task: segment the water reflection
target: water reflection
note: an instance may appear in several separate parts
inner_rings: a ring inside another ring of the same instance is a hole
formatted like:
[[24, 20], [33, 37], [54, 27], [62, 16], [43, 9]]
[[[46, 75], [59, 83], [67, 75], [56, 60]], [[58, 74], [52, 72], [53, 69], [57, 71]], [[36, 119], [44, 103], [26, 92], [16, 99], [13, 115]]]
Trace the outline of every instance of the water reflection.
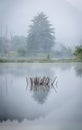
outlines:
[[75, 68], [76, 74], [77, 76], [82, 77], [82, 64], [78, 63], [79, 64], [76, 64]]
[[44, 77], [30, 77], [29, 80], [26, 76], [27, 88], [29, 86], [31, 92], [33, 92], [33, 98], [37, 101], [39, 102], [37, 103], [43, 104], [46, 100], [50, 90], [51, 89], [53, 88], [55, 91], [56, 92], [57, 92], [56, 89], [58, 86], [57, 87], [58, 81], [57, 82], [57, 77], [56, 75], [54, 79], [50, 78], [52, 77], [46, 76], [42, 76]]
[[49, 92], [49, 90], [45, 91], [43, 90], [38, 91], [40, 92], [36, 91], [33, 91], [33, 96], [34, 100], [41, 104], [45, 103], [46, 100]]
[[[7, 120], [16, 120], [14, 119], [21, 121], [26, 118], [29, 122], [30, 119], [33, 122], [35, 118], [40, 123], [38, 119], [40, 118], [41, 119], [42, 117], [42, 122], [52, 123], [53, 128], [54, 126], [54, 122], [59, 124], [61, 124], [62, 120], [68, 124], [69, 125], [68, 121], [73, 121], [72, 123], [76, 121], [77, 125], [78, 124], [78, 120], [82, 119], [81, 116], [81, 104], [82, 95], [81, 97], [82, 87], [81, 88], [82, 79], [78, 76], [82, 77], [82, 64], [78, 63], [79, 64], [75, 63], [68, 64], [70, 63], [65, 64], [65, 63], [60, 64], [56, 63], [58, 64], [4, 64], [0, 65], [0, 121]], [[30, 78], [35, 78], [34, 85], [30, 79]], [[38, 80], [40, 82], [35, 82]], [[70, 82], [72, 79], [72, 83]], [[58, 93], [54, 92], [58, 91]], [[56, 77], [57, 74], [57, 79]], [[46, 78], [48, 77], [49, 79]], [[41, 81], [46, 81], [44, 82]]]
[[[46, 101], [47, 101], [47, 97], [49, 96], [50, 88], [47, 88], [46, 92], [45, 90], [44, 92], [42, 88], [40, 91], [36, 91], [37, 89], [37, 87], [33, 87], [35, 88], [34, 90], [33, 88], [28, 85], [30, 88], [30, 91], [26, 91], [27, 87], [26, 79], [26, 76], [31, 77], [35, 77], [36, 74], [36, 77], [43, 77], [45, 75], [49, 75], [50, 77], [54, 77], [55, 73], [56, 72], [53, 72], [51, 67], [50, 66], [34, 64], [0, 64], [0, 121], [4, 121], [9, 120], [7, 119], [13, 120], [15, 119], [20, 121], [26, 118], [26, 119], [31, 120], [41, 117], [45, 115], [46, 115], [47, 111], [45, 112], [44, 106]], [[40, 107], [39, 104], [42, 104]], [[31, 87], [33, 89], [31, 91]]]

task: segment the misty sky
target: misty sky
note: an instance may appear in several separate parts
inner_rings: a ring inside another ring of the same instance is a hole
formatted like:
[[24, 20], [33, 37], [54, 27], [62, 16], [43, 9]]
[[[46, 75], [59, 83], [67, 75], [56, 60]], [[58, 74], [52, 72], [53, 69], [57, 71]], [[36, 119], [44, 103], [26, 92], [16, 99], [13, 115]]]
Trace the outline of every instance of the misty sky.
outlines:
[[15, 35], [23, 35], [27, 36], [28, 29], [28, 25], [31, 24], [31, 18], [32, 20], [34, 16], [38, 14], [37, 13], [43, 12], [47, 15], [49, 20], [55, 29], [55, 33], [56, 41], [62, 43], [69, 46], [71, 45], [75, 45], [79, 43], [82, 39], [81, 40], [82, 34], [82, 8], [81, 10], [82, 4], [82, 0], [0, 0], [0, 36], [4, 36], [5, 35], [6, 27], [7, 24], [8, 28], [8, 33], [10, 33], [14, 36]]
[[66, 0], [69, 2], [74, 6], [80, 11], [82, 11], [82, 0]]

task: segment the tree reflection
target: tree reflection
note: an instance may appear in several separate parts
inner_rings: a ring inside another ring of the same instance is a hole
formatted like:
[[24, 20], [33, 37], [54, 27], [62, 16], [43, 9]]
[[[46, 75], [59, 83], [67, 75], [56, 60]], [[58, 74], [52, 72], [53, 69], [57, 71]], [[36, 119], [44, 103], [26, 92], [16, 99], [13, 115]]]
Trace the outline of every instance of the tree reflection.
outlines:
[[[33, 98], [37, 101], [39, 102], [37, 103], [43, 104], [46, 100], [48, 96], [50, 89], [54, 88], [55, 92], [57, 92], [55, 87], [57, 87], [57, 83], [58, 83], [56, 79], [58, 78], [56, 76], [53, 80], [48, 76], [44, 76], [42, 77], [30, 77], [29, 82], [30, 80], [30, 87], [29, 85], [30, 91], [34, 92], [33, 93]], [[28, 85], [28, 80], [26, 76], [27, 87]]]
[[78, 77], [82, 77], [82, 64], [78, 63], [75, 67], [76, 74]]
[[33, 93], [33, 97], [35, 101], [38, 101], [38, 103], [43, 104], [46, 100], [48, 96], [49, 90], [47, 91], [39, 90], [41, 91], [34, 91]]

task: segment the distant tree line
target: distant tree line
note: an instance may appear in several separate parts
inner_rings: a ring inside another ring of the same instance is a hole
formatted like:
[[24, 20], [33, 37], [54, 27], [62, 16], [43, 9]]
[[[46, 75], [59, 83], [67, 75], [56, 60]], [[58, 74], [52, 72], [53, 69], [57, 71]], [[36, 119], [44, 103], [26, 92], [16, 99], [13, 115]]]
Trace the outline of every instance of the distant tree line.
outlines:
[[[25, 57], [26, 55], [26, 57], [31, 56], [37, 57], [39, 54], [43, 55], [43, 58], [46, 54], [46, 58], [49, 59], [52, 57], [54, 58], [54, 57], [58, 58], [63, 57], [69, 57], [73, 56], [73, 54], [72, 49], [68, 47], [68, 48], [63, 45], [58, 45], [61, 46], [61, 49], [55, 50], [53, 52], [53, 47], [55, 47], [57, 43], [55, 41], [55, 33], [54, 29], [55, 30], [50, 23], [47, 16], [42, 12], [36, 16], [32, 19], [32, 22], [30, 26], [29, 27], [28, 33], [27, 37], [21, 36], [15, 36], [10, 39], [8, 39], [4, 37], [0, 37], [0, 56], [8, 56], [6, 55], [11, 56], [21, 56]], [[75, 49], [74, 54], [76, 57], [82, 59], [82, 46], [77, 46]]]
[[[1, 58], [3, 56], [7, 56], [7, 54], [9, 54], [8, 57], [10, 56], [13, 57], [11, 56], [15, 56], [30, 57], [28, 56], [32, 57], [30, 56], [35, 57], [40, 57], [38, 56], [42, 57], [40, 56], [47, 58], [47, 59], [54, 58], [58, 58], [69, 57], [73, 55], [72, 49], [68, 47], [63, 46], [65, 45], [60, 44], [58, 45], [62, 48], [60, 49], [53, 50], [52, 48], [47, 52], [43, 50], [41, 51], [37, 51], [37, 49], [35, 53], [34, 51], [32, 52], [31, 53], [32, 49], [30, 52], [27, 42], [27, 37], [21, 36], [15, 36], [9, 41], [9, 45], [7, 45], [5, 38], [6, 37], [0, 37], [0, 54]], [[59, 43], [55, 43], [55, 47], [57, 44]]]
[[8, 54], [13, 55], [14, 53], [17, 57], [17, 55], [20, 56], [24, 56], [26, 54], [27, 50], [27, 38], [23, 36], [13, 36], [12, 39], [7, 39], [7, 41], [5, 37], [0, 37], [0, 55], [2, 55], [6, 56]]

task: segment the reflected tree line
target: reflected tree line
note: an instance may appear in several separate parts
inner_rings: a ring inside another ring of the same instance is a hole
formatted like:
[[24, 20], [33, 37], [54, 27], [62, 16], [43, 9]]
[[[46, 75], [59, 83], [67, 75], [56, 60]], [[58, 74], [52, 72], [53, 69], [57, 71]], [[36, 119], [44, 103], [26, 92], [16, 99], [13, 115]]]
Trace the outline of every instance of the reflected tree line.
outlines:
[[60, 67], [62, 71], [64, 71], [68, 70], [68, 71], [73, 67], [75, 71], [77, 77], [82, 77], [82, 63], [79, 63], [79, 62], [75, 64], [64, 64], [63, 66], [63, 64], [60, 66], [58, 67]]
[[78, 77], [82, 77], [82, 64], [78, 63], [80, 64], [78, 64], [75, 66], [76, 74]]
[[[42, 77], [30, 77], [29, 80], [26, 76], [26, 81], [28, 87], [29, 83], [28, 85], [28, 79], [30, 82], [30, 90], [33, 91], [31, 90], [35, 91], [39, 91], [41, 89], [44, 91], [48, 90], [47, 91], [51, 88], [53, 88], [56, 92], [56, 88], [54, 88], [57, 86], [57, 77], [56, 77], [53, 79], [52, 79], [48, 76], [44, 76]], [[22, 69], [20, 74], [20, 72], [17, 68], [15, 72], [13, 71], [15, 70], [10, 71], [12, 70], [8, 71], [4, 70], [5, 69], [0, 69], [0, 75], [3, 75], [4, 77], [3, 84], [1, 79], [0, 81], [0, 90], [4, 87], [2, 87], [3, 85], [6, 89], [6, 94], [8, 93], [7, 91], [9, 90], [7, 90], [10, 85], [12, 87], [14, 85], [15, 79], [13, 79], [15, 76], [20, 77], [21, 75], [23, 76], [25, 75], [25, 71], [23, 70], [22, 72]], [[82, 77], [82, 64], [80, 63], [78, 63], [74, 65], [73, 64], [69, 65], [71, 64], [67, 65], [69, 66], [65, 65], [67, 66], [63, 65], [59, 66], [63, 72], [64, 71], [71, 69], [72, 66], [74, 66], [75, 72], [78, 77]], [[7, 76], [7, 74], [13, 75], [13, 77], [11, 76]], [[55, 87], [53, 86], [55, 85]]]
[[[27, 85], [26, 87], [25, 85], [26, 89], [27, 89], [31, 90], [29, 91], [32, 92], [32, 96], [37, 103], [41, 104], [45, 103], [46, 100], [48, 96], [51, 89], [55, 89], [54, 90], [56, 93], [57, 91], [58, 84], [57, 77], [56, 75], [53, 79], [49, 76], [45, 76], [39, 77], [38, 76], [32, 77], [32, 76], [28, 78], [26, 76], [25, 79], [26, 77], [25, 81]], [[21, 74], [20, 71], [16, 71], [19, 69], [16, 69], [15, 73], [11, 72], [10, 73], [11, 75], [9, 76], [6, 74], [10, 72], [5, 73], [7, 72], [6, 71], [2, 71], [2, 68], [0, 71], [1, 76], [2, 75], [4, 75], [4, 79], [2, 79], [4, 80], [0, 79], [0, 103], [4, 103], [2, 102], [3, 100], [3, 95], [4, 97], [3, 91], [6, 90], [6, 91], [7, 96], [9, 91], [8, 90], [10, 86], [12, 88], [13, 85], [14, 87], [15, 79], [13, 79], [15, 76], [20, 77], [22, 74], [24, 77], [24, 73], [21, 69]], [[72, 65], [66, 66], [60, 66], [61, 68], [61, 70], [65, 71], [72, 67], [74, 67], [75, 73], [77, 77], [82, 78], [82, 63], [77, 63]], [[0, 117], [0, 121], [4, 121], [3, 120], [5, 121], [9, 119], [12, 121], [12, 120], [16, 119], [20, 121], [21, 121], [25, 118], [23, 117], [17, 117], [16, 115], [14, 116], [8, 114], [10, 113], [6, 113], [6, 110], [3, 115], [2, 113], [3, 109], [3, 105], [1, 106], [0, 107], [0, 112], [1, 110]], [[11, 76], [14, 75], [13, 77]]]

